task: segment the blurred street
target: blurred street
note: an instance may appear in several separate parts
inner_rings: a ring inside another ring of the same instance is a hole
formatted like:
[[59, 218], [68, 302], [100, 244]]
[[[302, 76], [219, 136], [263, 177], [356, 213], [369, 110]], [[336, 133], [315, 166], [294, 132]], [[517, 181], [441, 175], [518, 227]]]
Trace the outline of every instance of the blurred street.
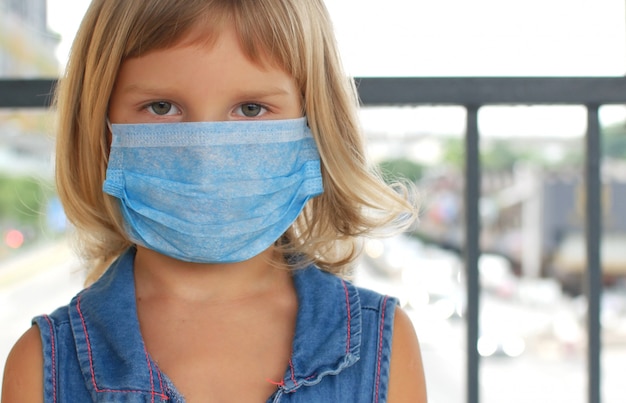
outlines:
[[[530, 402], [571, 403], [588, 403], [587, 390], [586, 337], [584, 325], [584, 301], [563, 295], [558, 287], [549, 280], [521, 280], [493, 268], [493, 260], [485, 260], [481, 272], [482, 291], [480, 306], [481, 311], [479, 349], [481, 355], [480, 394], [481, 403], [526, 403]], [[401, 237], [384, 241], [384, 249], [377, 245], [373, 248], [366, 246], [370, 258], [366, 259], [355, 276], [355, 281], [360, 285], [399, 297], [405, 309], [412, 318], [421, 343], [430, 403], [466, 402], [466, 330], [463, 317], [464, 289], [458, 257], [448, 252]], [[603, 403], [622, 403], [626, 394], [626, 385], [622, 379], [626, 369], [626, 291], [606, 291], [603, 303], [603, 322], [602, 379]], [[383, 250], [388, 250], [390, 254], [386, 259]]]
[[13, 344], [30, 326], [31, 318], [38, 315], [51, 312], [58, 307], [67, 304], [73, 296], [81, 289], [82, 279], [76, 262], [66, 242], [60, 241], [41, 247], [35, 247], [31, 250], [25, 251], [15, 258], [0, 261], [0, 367], [4, 369], [6, 358]]
[[[577, 318], [580, 303], [564, 297], [546, 284], [509, 284], [505, 282], [484, 291], [481, 303], [481, 355], [481, 403], [516, 403], [539, 402], [562, 403], [587, 403], [584, 332]], [[444, 263], [455, 265], [455, 260], [442, 251], [417, 248], [419, 254], [399, 256], [404, 269], [420, 255], [419, 266], [411, 266], [411, 274], [403, 273], [398, 269], [377, 267], [370, 258], [365, 260], [354, 275], [357, 284], [399, 297], [413, 321], [420, 338], [426, 372], [430, 403], [465, 403], [465, 363], [466, 351], [462, 284], [455, 281], [455, 270]], [[19, 259], [0, 262], [0, 365], [4, 366], [5, 359], [12, 345], [29, 326], [32, 316], [53, 311], [56, 307], [66, 304], [81, 287], [82, 276], [66, 242], [61, 241], [20, 255]], [[606, 316], [602, 371], [604, 403], [622, 403], [626, 394], [626, 386], [621, 378], [626, 368], [626, 321], [622, 311], [618, 314]], [[405, 251], [414, 249], [403, 243]], [[621, 306], [614, 300], [611, 305]], [[452, 283], [446, 285], [443, 278]]]

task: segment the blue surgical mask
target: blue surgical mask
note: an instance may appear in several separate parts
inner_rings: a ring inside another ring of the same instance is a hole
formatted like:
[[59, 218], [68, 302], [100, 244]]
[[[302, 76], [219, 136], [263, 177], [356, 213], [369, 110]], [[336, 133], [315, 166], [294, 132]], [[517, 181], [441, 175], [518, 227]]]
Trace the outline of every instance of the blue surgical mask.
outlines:
[[137, 244], [180, 260], [203, 263], [226, 263], [243, 261], [253, 257], [270, 247], [294, 222], [309, 199], [323, 192], [319, 155], [305, 118], [291, 120], [171, 123], [163, 124], [113, 124], [111, 150], [103, 189], [107, 193], [118, 198], [129, 238]]

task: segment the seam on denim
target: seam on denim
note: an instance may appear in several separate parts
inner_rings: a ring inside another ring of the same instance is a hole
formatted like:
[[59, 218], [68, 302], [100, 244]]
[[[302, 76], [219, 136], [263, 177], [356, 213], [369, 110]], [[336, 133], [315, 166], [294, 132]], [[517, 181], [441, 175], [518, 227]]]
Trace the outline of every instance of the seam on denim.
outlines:
[[386, 295], [383, 300], [381, 312], [381, 322], [379, 330], [379, 341], [377, 363], [375, 387], [375, 402], [378, 402], [379, 398], [380, 388], [381, 366], [383, 345], [383, 334], [384, 330], [386, 306], [388, 298]]
[[[80, 308], [80, 301], [82, 297], [78, 296], [76, 304], [76, 309], [80, 317], [85, 338], [87, 345], [87, 349], [91, 375], [92, 379], [92, 383], [95, 391], [98, 393], [108, 392], [109, 393], [146, 393], [146, 391], [138, 390], [126, 390], [104, 389], [99, 388], [96, 382], [94, 369], [93, 364], [92, 350], [87, 329], [86, 322], [84, 318], [83, 314]], [[169, 400], [169, 397], [161, 393], [157, 393], [153, 391], [151, 393], [153, 400], [155, 395], [160, 397], [165, 400]]]
[[146, 362], [147, 362], [150, 380], [151, 392], [151, 403], [155, 403], [155, 398], [154, 394], [155, 394], [154, 384], [152, 366], [150, 362], [150, 358], [147, 351], [147, 350], [144, 344], [144, 351], [146, 358]]
[[56, 359], [55, 340], [55, 336], [54, 336], [52, 323], [48, 315], [42, 315], [47, 322], [49, 327], [50, 332], [51, 348], [51, 354], [52, 366], [51, 370], [52, 374], [53, 398], [53, 402], [56, 403], [57, 401], [56, 373]]
[[80, 303], [81, 299], [80, 296], [77, 299], [76, 309], [80, 317], [87, 345], [88, 358], [90, 367], [90, 371], [94, 388], [98, 393], [99, 389], [95, 380], [95, 375], [93, 367], [92, 353], [91, 346], [86, 326], [86, 321], [85, 323], [84, 317], [80, 308]]
[[295, 377], [295, 372], [292, 360], [290, 358], [289, 362], [291, 375], [291, 379], [295, 386], [297, 387], [298, 385], [297, 381]]
[[342, 284], [344, 288], [346, 298], [347, 320], [347, 331], [346, 350], [346, 354], [349, 354], [351, 345], [350, 346], [351, 340], [351, 308], [349, 298], [349, 294], [347, 286], [344, 280], [342, 280]]
[[161, 372], [157, 365], [155, 363], [155, 370], [157, 373], [158, 378], [159, 380], [159, 384], [160, 390], [162, 394], [167, 394], [164, 388], [163, 382], [162, 379]]

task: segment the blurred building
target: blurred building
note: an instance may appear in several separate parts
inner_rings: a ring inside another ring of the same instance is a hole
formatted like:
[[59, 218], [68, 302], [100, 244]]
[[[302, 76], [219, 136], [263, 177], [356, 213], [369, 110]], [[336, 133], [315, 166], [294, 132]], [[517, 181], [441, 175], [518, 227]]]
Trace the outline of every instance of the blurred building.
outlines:
[[[56, 49], [60, 42], [60, 36], [49, 29], [47, 19], [47, 0], [0, 0], [0, 79], [58, 78], [60, 69], [56, 54]], [[17, 109], [2, 109], [0, 113], [0, 173], [13, 176], [36, 174], [43, 177], [50, 177], [52, 172], [51, 156], [53, 145], [51, 129], [51, 116], [47, 110]]]
[[55, 54], [56, 48], [60, 41], [60, 36], [49, 30], [47, 23], [47, 0], [0, 0], [0, 77], [7, 78], [27, 78], [54, 77], [58, 76], [59, 66]]

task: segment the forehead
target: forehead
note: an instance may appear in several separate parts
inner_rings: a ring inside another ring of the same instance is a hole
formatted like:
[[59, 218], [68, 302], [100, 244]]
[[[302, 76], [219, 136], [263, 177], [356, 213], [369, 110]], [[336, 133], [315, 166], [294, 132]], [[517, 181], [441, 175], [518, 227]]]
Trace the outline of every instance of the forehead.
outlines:
[[[276, 5], [289, 3], [282, 0], [260, 0], [256, 1], [240, 0], [196, 0], [191, 8], [172, 7], [177, 9], [169, 13], [161, 9], [157, 10], [148, 17], [138, 17], [132, 24], [121, 60], [125, 61], [144, 56], [156, 51], [193, 45], [203, 49], [213, 46], [221, 34], [227, 30], [232, 30], [236, 35], [242, 54], [260, 68], [278, 68], [294, 78], [301, 92], [305, 91], [310, 65], [306, 60], [310, 59], [308, 26], [296, 17], [296, 12], [281, 12]], [[261, 3], [266, 6], [260, 8]]]
[[247, 76], [253, 73], [270, 73], [276, 71], [284, 73], [280, 67], [270, 61], [265, 52], [259, 52], [254, 60], [245, 50], [242, 46], [235, 31], [232, 27], [226, 26], [222, 30], [214, 32], [212, 36], [208, 38], [197, 32], [192, 31], [175, 44], [166, 48], [153, 50], [137, 57], [127, 59], [123, 61], [120, 70], [120, 75], [124, 75], [124, 72], [133, 71], [137, 77], [156, 75], [166, 79], [177, 76], [184, 76], [187, 72], [211, 77], [241, 74], [240, 80], [245, 81]]
[[[276, 27], [281, 24], [275, 21], [266, 21], [267, 16], [242, 13], [233, 6], [229, 7], [221, 6], [201, 9], [192, 18], [188, 16], [175, 18], [171, 16], [164, 21], [160, 21], [155, 17], [150, 21], [144, 21], [145, 29], [131, 34], [125, 50], [123, 60], [140, 57], [152, 52], [165, 49], [192, 46], [203, 48], [212, 47], [224, 32], [235, 33], [240, 48], [247, 58], [261, 67], [268, 65], [288, 70], [293, 63], [285, 58], [286, 54], [296, 53], [296, 48], [291, 52], [284, 52], [286, 40], [285, 32]], [[277, 47], [283, 48], [282, 52], [276, 51]]]
[[195, 40], [194, 33], [173, 47], [152, 51], [141, 56], [125, 60], [121, 65], [115, 85], [115, 94], [130, 94], [139, 90], [165, 95], [179, 95], [182, 88], [191, 99], [194, 94], [200, 99], [210, 97], [217, 99], [231, 95], [257, 91], [266, 92], [269, 88], [273, 92], [299, 94], [295, 80], [284, 70], [267, 62], [262, 58], [258, 61], [251, 60], [243, 51], [234, 29], [226, 27], [214, 39], [209, 42]]
[[261, 69], [274, 68], [282, 68], [283, 64], [270, 54], [264, 43], [260, 41], [255, 41], [253, 46], [248, 45], [250, 38], [245, 38], [232, 21], [222, 21], [218, 26], [198, 23], [196, 24], [183, 35], [170, 47], [174, 49], [187, 48], [185, 47], [195, 48], [199, 51], [204, 52], [213, 50], [217, 47], [227, 47], [232, 50], [235, 50], [251, 62]]

